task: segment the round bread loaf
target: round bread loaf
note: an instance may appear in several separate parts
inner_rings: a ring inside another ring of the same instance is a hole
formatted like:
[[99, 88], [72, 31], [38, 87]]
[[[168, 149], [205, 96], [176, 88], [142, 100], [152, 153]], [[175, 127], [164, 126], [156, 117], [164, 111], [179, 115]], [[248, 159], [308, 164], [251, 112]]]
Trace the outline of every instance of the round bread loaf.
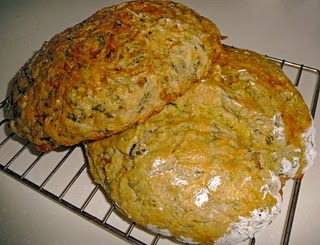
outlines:
[[[157, 233], [175, 237], [182, 242], [208, 244], [234, 244], [249, 238], [270, 223], [280, 210], [281, 200], [281, 186], [286, 178], [294, 176], [312, 160], [312, 126], [310, 113], [301, 96], [278, 66], [268, 61], [262, 56], [251, 51], [232, 48], [226, 48], [210, 74], [202, 83], [195, 84], [187, 93], [165, 107], [161, 112], [121, 133], [86, 145], [87, 153], [91, 172], [95, 180], [103, 186], [108, 194], [122, 212], [137, 223]], [[291, 114], [295, 120], [289, 120]]]
[[217, 59], [221, 48], [219, 30], [212, 22], [182, 4], [168, 1], [134, 1], [102, 9], [81, 23], [56, 35], [49, 41], [44, 43], [40, 50], [23, 66], [14, 79], [9, 103], [10, 127], [12, 131], [32, 141], [40, 150], [47, 151], [59, 145], [73, 145], [85, 140], [99, 139], [123, 130], [137, 122], [143, 121], [185, 92], [195, 81], [201, 80], [211, 67], [212, 61]]

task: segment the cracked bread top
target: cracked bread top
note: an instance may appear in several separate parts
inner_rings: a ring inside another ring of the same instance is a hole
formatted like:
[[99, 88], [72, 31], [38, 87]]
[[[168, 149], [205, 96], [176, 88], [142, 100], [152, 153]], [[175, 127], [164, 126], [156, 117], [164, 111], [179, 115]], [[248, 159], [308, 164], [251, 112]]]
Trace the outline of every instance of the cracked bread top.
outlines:
[[133, 1], [113, 6], [103, 8], [84, 21], [54, 36], [50, 41], [46, 42], [20, 70], [13, 80], [9, 110], [11, 116], [10, 127], [12, 131], [32, 141], [39, 150], [48, 151], [59, 145], [73, 145], [85, 140], [95, 140], [122, 131], [137, 122], [141, 122], [159, 111], [167, 104], [183, 94], [193, 83], [202, 79], [212, 65], [212, 61], [218, 58], [221, 47], [219, 30], [212, 22], [182, 4], [168, 1]]
[[[299, 175], [305, 165], [308, 142], [303, 135], [313, 126], [310, 114], [301, 96], [277, 65], [252, 51], [233, 48], [225, 48], [209, 75], [200, 83], [195, 84], [185, 94], [166, 106], [161, 112], [123, 132], [98, 141], [87, 143], [86, 148], [91, 172], [95, 180], [103, 186], [122, 212], [136, 222], [156, 232], [166, 235], [174, 236], [179, 240], [189, 243], [234, 244], [250, 237], [270, 223], [280, 210], [281, 200], [281, 188], [287, 178]], [[297, 120], [288, 120], [293, 117]]]

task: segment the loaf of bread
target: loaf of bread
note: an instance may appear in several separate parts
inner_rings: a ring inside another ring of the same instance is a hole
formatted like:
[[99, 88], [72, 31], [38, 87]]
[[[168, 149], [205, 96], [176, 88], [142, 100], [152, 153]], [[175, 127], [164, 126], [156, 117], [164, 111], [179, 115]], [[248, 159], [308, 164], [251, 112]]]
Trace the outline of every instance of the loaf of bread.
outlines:
[[293, 177], [300, 178], [311, 165], [315, 156], [314, 145], [314, 130], [310, 113], [300, 93], [285, 75], [279, 66], [253, 51], [222, 46], [220, 33], [216, 25], [184, 5], [168, 1], [134, 1], [103, 8], [82, 22], [56, 35], [42, 46], [21, 69], [13, 79], [8, 109], [10, 116], [10, 127], [13, 132], [31, 141], [40, 151], [49, 151], [60, 145], [73, 145], [84, 141], [91, 174], [95, 181], [101, 185], [119, 210], [135, 222], [150, 230], [190, 244], [235, 244], [249, 238], [269, 224], [280, 211], [282, 199], [282, 188], [286, 180]]
[[165, 107], [161, 112], [123, 132], [104, 139], [86, 144], [87, 154], [91, 172], [95, 180], [103, 186], [120, 211], [137, 223], [157, 233], [175, 237], [179, 240], [191, 244], [234, 244], [249, 238], [269, 224], [279, 212], [282, 200], [281, 189], [286, 179], [301, 174], [313, 157], [312, 120], [308, 109], [299, 93], [278, 66], [255, 52], [227, 47], [222, 51], [220, 57], [207, 77], [187, 91], [187, 93]]
[[137, 122], [141, 122], [162, 109], [167, 104], [186, 92], [193, 83], [202, 79], [212, 65], [212, 60], [217, 60], [221, 47], [219, 31], [215, 24], [184, 5], [168, 1], [134, 1], [101, 9], [83, 22], [56, 35], [49, 41], [44, 43], [40, 50], [23, 66], [14, 79], [9, 103], [10, 127], [12, 131], [34, 143], [39, 150], [48, 151], [59, 145], [73, 145], [85, 140], [94, 140], [122, 131]]

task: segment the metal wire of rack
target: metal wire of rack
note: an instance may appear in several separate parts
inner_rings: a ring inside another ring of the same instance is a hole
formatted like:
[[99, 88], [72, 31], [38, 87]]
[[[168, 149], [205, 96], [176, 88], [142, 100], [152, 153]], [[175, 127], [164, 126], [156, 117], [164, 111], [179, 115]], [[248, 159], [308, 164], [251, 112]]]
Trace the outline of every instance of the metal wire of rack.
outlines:
[[[130, 244], [143, 244], [160, 245], [162, 240], [165, 240], [165, 244], [171, 243], [176, 245], [176, 242], [167, 239], [158, 234], [154, 234], [147, 231], [117, 213], [115, 206], [106, 200], [104, 193], [99, 186], [92, 181], [87, 171], [87, 163], [80, 145], [67, 148], [62, 148], [50, 153], [45, 154], [36, 151], [30, 142], [22, 140], [9, 130], [7, 126], [8, 120], [3, 116], [0, 117], [0, 127], [2, 134], [0, 134], [0, 170], [18, 181], [75, 213], [128, 242]], [[279, 64], [281, 67], [298, 88], [302, 94], [311, 89], [312, 98], [306, 101], [310, 109], [311, 115], [315, 117], [319, 98], [320, 86], [320, 70], [300, 64], [295, 63], [281, 59], [267, 56], [267, 58]], [[288, 244], [289, 242], [301, 185], [301, 180], [296, 179], [294, 182], [281, 241], [281, 244]], [[6, 106], [7, 99], [0, 103], [0, 110]], [[256, 243], [256, 237], [247, 242], [252, 245]], [[61, 184], [58, 189], [56, 183], [58, 178], [55, 176], [60, 176], [59, 183]], [[73, 196], [83, 197], [81, 202], [73, 198]], [[79, 185], [86, 186], [85, 190], [79, 190]], [[99, 204], [105, 207], [94, 208]], [[45, 160], [50, 155], [50, 161]], [[62, 182], [61, 176], [65, 176]], [[72, 173], [67, 173], [67, 170]]]

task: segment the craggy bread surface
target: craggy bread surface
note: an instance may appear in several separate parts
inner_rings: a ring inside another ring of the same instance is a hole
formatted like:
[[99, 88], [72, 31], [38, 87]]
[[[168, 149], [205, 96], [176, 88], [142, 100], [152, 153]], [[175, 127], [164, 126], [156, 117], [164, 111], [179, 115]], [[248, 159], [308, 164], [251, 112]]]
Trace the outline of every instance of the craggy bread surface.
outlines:
[[[277, 149], [286, 146], [281, 149], [283, 153], [277, 156], [273, 156], [272, 152], [268, 152], [270, 159], [262, 164], [269, 164], [274, 170], [278, 174], [286, 175], [290, 177], [299, 176], [303, 175], [303, 169], [309, 167], [312, 163], [315, 156], [314, 147], [314, 128], [312, 124], [312, 118], [308, 107], [305, 103], [302, 96], [295, 86], [287, 77], [278, 65], [268, 60], [263, 56], [255, 52], [249, 50], [227, 47], [224, 51], [215, 66], [215, 71], [220, 74], [220, 78], [216, 82], [220, 86], [229, 94], [228, 99], [225, 104], [231, 112], [237, 115], [241, 115], [249, 111], [253, 111], [258, 115], [263, 115], [272, 119], [274, 135], [266, 136], [265, 130], [271, 130], [268, 128], [269, 122], [257, 118], [256, 122], [261, 125], [259, 130], [254, 129], [254, 136], [251, 140], [257, 141], [258, 140], [264, 141], [269, 145], [276, 144]], [[283, 163], [287, 160], [292, 163], [289, 165]], [[282, 161], [281, 165], [273, 163]], [[234, 103], [228, 103], [229, 100]]]
[[281, 197], [280, 180], [295, 176], [307, 165], [305, 156], [309, 142], [305, 136], [311, 126], [311, 116], [301, 96], [278, 66], [255, 52], [233, 48], [225, 48], [209, 76], [200, 83], [196, 84], [184, 95], [168, 105], [158, 114], [139, 124], [119, 134], [87, 144], [87, 153], [91, 172], [95, 180], [103, 186], [122, 212], [136, 222], [156, 232], [174, 236], [178, 239], [188, 243], [231, 244], [247, 239], [270, 223], [280, 210]]
[[44, 43], [40, 50], [23, 66], [14, 79], [10, 99], [9, 112], [11, 116], [10, 127], [12, 131], [32, 141], [39, 150], [48, 151], [59, 145], [73, 145], [85, 140], [99, 139], [123, 130], [137, 122], [143, 121], [163, 108], [163, 106], [172, 101], [182, 94], [195, 82], [201, 80], [211, 67], [213, 60], [217, 59], [221, 48], [219, 31], [213, 23], [184, 5], [168, 1], [134, 1], [102, 9], [81, 23], [56, 35], [49, 41]]

